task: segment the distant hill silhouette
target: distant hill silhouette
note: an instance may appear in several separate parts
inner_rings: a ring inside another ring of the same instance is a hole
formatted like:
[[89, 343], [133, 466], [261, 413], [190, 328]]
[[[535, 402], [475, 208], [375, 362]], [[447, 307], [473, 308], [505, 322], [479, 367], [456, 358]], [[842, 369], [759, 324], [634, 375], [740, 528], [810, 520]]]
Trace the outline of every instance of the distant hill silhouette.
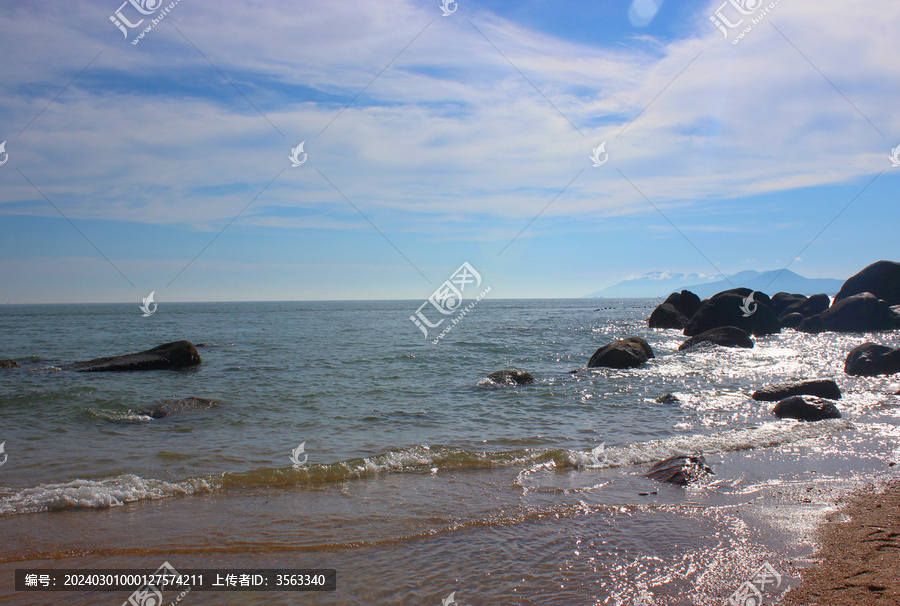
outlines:
[[763, 292], [771, 296], [780, 291], [808, 295], [823, 293], [835, 296], [845, 281], [836, 279], [814, 279], [806, 278], [790, 270], [774, 270], [763, 272], [748, 270], [717, 280], [711, 277], [694, 274], [671, 274], [667, 272], [652, 272], [644, 276], [627, 279], [600, 291], [588, 295], [584, 298], [666, 297], [672, 292], [684, 289], [690, 290], [702, 298], [707, 298], [721, 291], [737, 287], [744, 287]]

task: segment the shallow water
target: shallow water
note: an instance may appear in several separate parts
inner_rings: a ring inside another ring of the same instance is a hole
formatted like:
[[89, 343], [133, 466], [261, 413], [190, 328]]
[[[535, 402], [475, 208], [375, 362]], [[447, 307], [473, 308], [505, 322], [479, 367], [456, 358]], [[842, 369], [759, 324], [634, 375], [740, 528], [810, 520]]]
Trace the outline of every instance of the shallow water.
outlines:
[[[0, 311], [0, 358], [16, 358], [24, 368], [0, 372], [0, 436], [9, 458], [0, 470], [0, 602], [42, 605], [62, 595], [69, 604], [123, 603], [128, 593], [13, 594], [11, 571], [25, 566], [156, 568], [166, 559], [175, 567], [336, 568], [339, 590], [328, 594], [190, 593], [183, 604], [385, 603], [438, 605], [453, 591], [459, 604], [720, 604], [764, 561], [782, 571], [785, 591], [812, 548], [813, 528], [840, 491], [876, 474], [894, 473], [887, 463], [900, 457], [898, 379], [843, 376], [845, 352], [868, 339], [898, 347], [900, 335], [806, 335], [790, 331], [757, 340], [754, 350], [720, 349], [676, 352], [683, 338], [677, 331], [650, 331], [645, 324], [656, 300], [484, 300], [436, 347], [408, 319], [420, 302], [364, 302], [169, 304], [147, 319], [132, 305], [4, 306]], [[768, 382], [832, 377], [842, 386], [844, 419], [810, 424], [775, 420], [769, 403], [755, 403], [747, 395]], [[57, 370], [65, 362], [139, 350], [181, 338], [217, 346], [199, 348], [204, 365], [182, 372], [74, 373]], [[610, 340], [633, 335], [645, 336], [658, 356], [641, 369], [567, 372], [584, 366], [592, 351]], [[715, 474], [688, 488], [660, 484], [641, 475], [652, 460], [702, 451]], [[156, 401], [190, 396], [220, 399], [219, 407], [152, 420], [142, 412]], [[510, 366], [533, 372], [537, 383], [513, 388], [490, 385], [485, 375]], [[303, 442], [307, 462], [295, 470], [289, 456]], [[656, 397], [676, 393], [681, 403], [658, 404]]]

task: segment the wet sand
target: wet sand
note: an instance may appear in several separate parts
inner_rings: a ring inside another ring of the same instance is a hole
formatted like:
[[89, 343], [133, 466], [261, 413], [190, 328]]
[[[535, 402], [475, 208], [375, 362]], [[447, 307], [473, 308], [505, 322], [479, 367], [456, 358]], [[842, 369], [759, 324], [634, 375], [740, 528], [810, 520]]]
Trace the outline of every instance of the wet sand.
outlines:
[[816, 555], [817, 565], [802, 572], [803, 583], [789, 592], [782, 604], [799, 606], [852, 605], [856, 606], [900, 604], [900, 481], [895, 481], [883, 488], [870, 487], [847, 497], [844, 508], [830, 514], [820, 533], [819, 541], [820, 547]]

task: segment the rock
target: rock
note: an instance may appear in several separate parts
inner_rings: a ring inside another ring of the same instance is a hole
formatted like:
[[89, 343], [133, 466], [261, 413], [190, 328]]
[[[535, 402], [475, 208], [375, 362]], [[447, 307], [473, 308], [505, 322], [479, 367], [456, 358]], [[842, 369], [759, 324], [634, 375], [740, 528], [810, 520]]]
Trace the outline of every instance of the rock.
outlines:
[[809, 317], [820, 314], [829, 308], [831, 301], [827, 295], [823, 294], [818, 294], [801, 301], [793, 304], [785, 309], [779, 316], [780, 319], [789, 314], [798, 313], [805, 317]]
[[0, 369], [21, 368], [16, 361], [11, 359], [6, 360], [0, 360]]
[[783, 328], [797, 328], [805, 319], [803, 315], [799, 313], [791, 313], [784, 316], [780, 319], [781, 324]]
[[683, 315], [689, 319], [694, 315], [701, 305], [700, 297], [688, 290], [683, 290], [679, 293], [672, 293], [663, 304], [670, 304]]
[[639, 366], [655, 356], [647, 341], [639, 337], [632, 337], [612, 342], [598, 349], [591, 357], [588, 363], [588, 368], [604, 367], [617, 368], [631, 368]]
[[867, 292], [887, 302], [888, 306], [900, 305], [900, 263], [882, 260], [870, 265], [846, 281], [836, 297], [835, 302], [841, 301], [852, 296]]
[[507, 385], [523, 385], [532, 383], [534, 380], [533, 376], [529, 373], [515, 369], [507, 369], [491, 373], [488, 378], [497, 383]]
[[818, 398], [807, 398], [797, 395], [779, 401], [773, 409], [773, 414], [779, 418], [791, 418], [803, 421], [818, 421], [831, 418], [841, 418], [841, 414], [832, 402]]
[[752, 394], [753, 399], [759, 401], [780, 401], [792, 396], [807, 395], [834, 400], [841, 399], [842, 395], [840, 390], [835, 381], [828, 379], [806, 381], [793, 384], [783, 384], [766, 386]]
[[218, 406], [219, 402], [215, 400], [195, 397], [191, 397], [183, 399], [166, 401], [151, 408], [145, 413], [156, 419], [165, 417], [176, 413], [192, 411], [203, 410]]
[[679, 398], [673, 394], [669, 393], [659, 397], [655, 400], [657, 403], [668, 404], [672, 404], [680, 402]]
[[[771, 309], [768, 297], [763, 293], [754, 292], [748, 289], [734, 289], [718, 294], [703, 302], [700, 308], [694, 315], [684, 330], [685, 336], [695, 336], [714, 328], [729, 326], [737, 327], [758, 336], [777, 333], [781, 331], [781, 325]], [[754, 302], [748, 307], [755, 310], [751, 315], [745, 316], [743, 311], [745, 299], [752, 292], [754, 296]], [[746, 294], [740, 293], [746, 290]]]
[[808, 298], [801, 294], [792, 294], [780, 292], [774, 295], [771, 300], [773, 312], [780, 317], [785, 309], [794, 304], [800, 302], [804, 301]]
[[679, 485], [685, 485], [713, 472], [701, 454], [693, 456], [674, 456], [653, 464], [644, 476], [660, 481], [673, 483]]
[[193, 344], [185, 340], [160, 345], [152, 349], [137, 353], [96, 359], [67, 365], [64, 369], [80, 372], [125, 371], [177, 369], [195, 366], [201, 364], [201, 358]]
[[822, 315], [817, 315], [808, 318], [804, 318], [801, 323], [797, 327], [797, 331], [812, 334], [817, 334], [825, 332], [826, 328], [821, 316]]
[[869, 332], [891, 330], [898, 327], [898, 323], [886, 302], [867, 292], [848, 297], [836, 302], [827, 310], [820, 315], [827, 330], [835, 332]]
[[703, 343], [709, 343], [725, 347], [730, 347], [753, 348], [754, 344], [749, 334], [743, 329], [732, 326], [724, 326], [726, 327], [715, 328], [704, 332], [687, 340], [679, 347], [679, 352]]
[[889, 375], [900, 372], [900, 349], [895, 349], [874, 343], [869, 342], [852, 349], [845, 360], [845, 373], [852, 376], [866, 376]]
[[689, 318], [684, 315], [680, 312], [671, 304], [667, 303], [663, 303], [654, 310], [649, 319], [648, 322], [650, 328], [658, 328], [665, 329], [669, 328], [682, 329], [688, 324]]

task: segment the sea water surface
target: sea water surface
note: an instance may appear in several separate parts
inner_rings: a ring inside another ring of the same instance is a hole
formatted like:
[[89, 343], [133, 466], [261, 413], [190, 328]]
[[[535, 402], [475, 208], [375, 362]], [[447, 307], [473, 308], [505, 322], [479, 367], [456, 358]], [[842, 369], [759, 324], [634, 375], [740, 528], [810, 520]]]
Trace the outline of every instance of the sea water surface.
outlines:
[[[894, 476], [900, 448], [899, 380], [844, 376], [842, 363], [849, 349], [868, 340], [900, 346], [898, 333], [806, 335], [792, 331], [757, 339], [753, 350], [715, 348], [677, 352], [684, 338], [677, 330], [648, 330], [646, 320], [658, 300], [483, 300], [436, 346], [409, 320], [420, 301], [162, 304], [148, 319], [133, 305], [7, 305], [0, 308], [0, 358], [16, 358], [22, 369], [0, 370], [0, 438], [7, 458], [0, 470], [0, 604], [123, 604], [129, 592], [15, 593], [12, 580], [16, 568], [156, 568], [166, 560], [176, 568], [336, 568], [338, 590], [332, 593], [188, 593], [181, 604], [442, 604], [451, 595], [458, 605], [722, 604], [766, 561], [781, 573], [782, 580], [765, 598], [772, 603], [793, 584], [814, 547], [814, 527], [842, 491], [872, 477]], [[770, 403], [753, 402], [748, 395], [769, 382], [834, 377], [844, 390], [841, 419], [809, 424], [773, 418]], [[190, 370], [113, 373], [74, 373], [60, 368], [68, 362], [133, 352], [183, 338], [197, 344], [204, 364]], [[578, 371], [599, 346], [626, 336], [645, 336], [657, 357], [639, 369]], [[669, 456], [702, 452], [715, 473], [686, 488], [644, 478], [649, 463]], [[192, 396], [216, 399], [220, 406], [154, 420], [145, 411], [156, 402]], [[537, 378], [531, 386], [503, 387], [485, 378], [493, 371], [511, 367], [529, 371]], [[673, 405], [656, 402], [670, 392], [681, 400]], [[298, 466], [289, 458], [303, 444]]]

